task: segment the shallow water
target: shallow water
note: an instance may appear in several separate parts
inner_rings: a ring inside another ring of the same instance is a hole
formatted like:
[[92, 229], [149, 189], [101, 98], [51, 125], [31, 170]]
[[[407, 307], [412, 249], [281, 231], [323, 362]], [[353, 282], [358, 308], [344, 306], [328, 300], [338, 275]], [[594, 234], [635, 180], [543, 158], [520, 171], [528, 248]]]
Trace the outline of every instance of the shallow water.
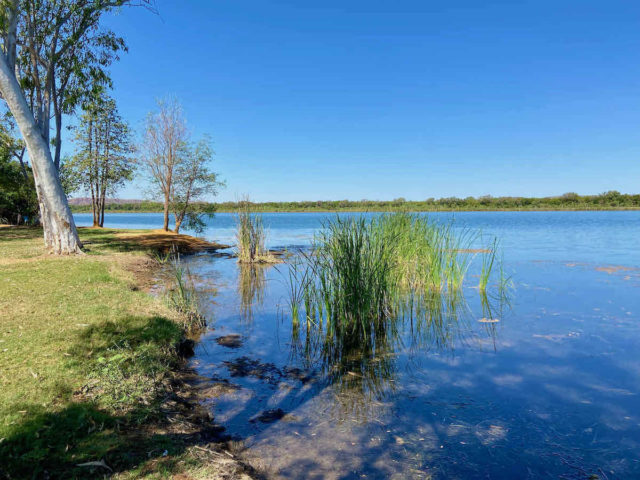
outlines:
[[[201, 288], [201, 303], [210, 323], [192, 362], [200, 374], [219, 383], [221, 395], [209, 402], [216, 418], [233, 435], [244, 440], [244, 455], [250, 462], [281, 478], [530, 478], [640, 478], [640, 212], [584, 212], [430, 214], [441, 222], [455, 218], [456, 228], [482, 229], [486, 239], [497, 235], [502, 245], [506, 268], [515, 285], [510, 308], [495, 305], [491, 315], [484, 311], [474, 286], [477, 260], [465, 288], [466, 305], [459, 305], [455, 314], [446, 309], [441, 321], [403, 322], [375, 354], [357, 355], [338, 367], [292, 340], [291, 322], [287, 314], [286, 265], [255, 270], [240, 270], [233, 259], [200, 254], [186, 259]], [[327, 214], [265, 214], [272, 246], [306, 245]], [[161, 216], [154, 214], [107, 215], [106, 226], [159, 227]], [[219, 213], [208, 225], [207, 238], [232, 242], [233, 217]], [[480, 323], [481, 318], [499, 319], [496, 323]]]

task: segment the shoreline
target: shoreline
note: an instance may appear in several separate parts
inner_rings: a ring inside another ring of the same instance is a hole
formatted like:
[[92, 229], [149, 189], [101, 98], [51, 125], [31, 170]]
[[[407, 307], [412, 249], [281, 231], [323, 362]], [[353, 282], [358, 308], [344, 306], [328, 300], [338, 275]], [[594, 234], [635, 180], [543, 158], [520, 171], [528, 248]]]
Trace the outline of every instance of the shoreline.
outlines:
[[[528, 209], [524, 208], [520, 209], [509, 208], [499, 209], [399, 209], [351, 209], [347, 208], [343, 209], [292, 209], [288, 210], [266, 209], [256, 208], [254, 213], [281, 213], [285, 214], [294, 213], [392, 213], [396, 212], [417, 213], [495, 213], [514, 212], [518, 213], [543, 212], [613, 212], [640, 211], [640, 207], [603, 207], [601, 208], [532, 208]], [[106, 210], [105, 214], [147, 214], [151, 213], [158, 214], [164, 213], [160, 210], [155, 210]], [[237, 210], [229, 209], [223, 209], [214, 211], [213, 215], [220, 213], [237, 213]], [[90, 211], [78, 211], [72, 207], [72, 214], [90, 214]], [[90, 227], [78, 227], [81, 228], [92, 228]]]

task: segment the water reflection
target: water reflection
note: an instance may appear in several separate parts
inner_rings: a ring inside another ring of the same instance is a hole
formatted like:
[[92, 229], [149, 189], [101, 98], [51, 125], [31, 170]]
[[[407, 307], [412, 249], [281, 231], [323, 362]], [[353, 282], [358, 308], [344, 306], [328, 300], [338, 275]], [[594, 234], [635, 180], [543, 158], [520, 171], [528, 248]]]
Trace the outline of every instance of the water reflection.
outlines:
[[270, 266], [257, 264], [239, 264], [237, 289], [240, 302], [240, 311], [241, 317], [246, 324], [252, 324], [255, 310], [261, 307], [264, 301], [264, 295], [266, 283], [266, 277], [265, 270]]
[[[441, 354], [452, 354], [456, 346], [464, 346], [478, 339], [478, 330], [473, 328], [472, 322], [482, 322], [482, 341], [489, 340], [495, 351], [498, 324], [509, 304], [507, 296], [490, 297], [484, 292], [478, 294], [484, 317], [480, 320], [474, 317], [460, 289], [449, 292], [430, 292], [420, 295], [410, 295], [397, 302], [395, 315], [385, 317], [366, 328], [349, 328], [338, 322], [333, 322], [325, 317], [304, 315], [306, 322], [292, 322], [291, 335], [291, 356], [294, 361], [299, 361], [305, 368], [318, 370], [328, 383], [348, 401], [342, 403], [352, 411], [365, 410], [361, 404], [373, 401], [382, 401], [396, 391], [398, 366], [397, 359], [402, 353], [410, 357], [430, 352]], [[404, 372], [412, 367], [409, 363]]]

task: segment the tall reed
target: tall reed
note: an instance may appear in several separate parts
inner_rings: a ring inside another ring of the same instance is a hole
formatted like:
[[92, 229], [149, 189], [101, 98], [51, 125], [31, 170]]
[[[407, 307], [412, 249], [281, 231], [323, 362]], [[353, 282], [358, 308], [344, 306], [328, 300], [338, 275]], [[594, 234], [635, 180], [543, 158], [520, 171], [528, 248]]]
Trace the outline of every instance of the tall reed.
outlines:
[[[468, 230], [455, 231], [451, 224], [445, 225], [432, 222], [427, 217], [403, 213], [383, 215], [367, 221], [364, 217], [336, 218], [326, 223], [314, 239], [312, 253], [305, 256], [305, 263], [289, 269], [290, 307], [294, 325], [303, 314], [308, 323], [319, 327], [332, 344], [342, 348], [347, 344], [370, 345], [375, 349], [376, 342], [384, 341], [385, 333], [394, 328], [398, 317], [421, 315], [428, 311], [435, 298], [446, 297], [451, 299], [451, 305], [456, 305], [472, 258], [470, 246], [478, 237]], [[495, 260], [488, 256], [483, 265], [481, 283], [489, 278]]]
[[251, 202], [244, 200], [239, 205], [239, 209], [236, 216], [237, 222], [236, 240], [237, 242], [236, 248], [237, 252], [238, 262], [243, 263], [253, 263], [259, 261], [260, 258], [266, 256], [265, 241], [265, 232], [261, 217], [252, 213]]
[[485, 294], [496, 259], [498, 244], [497, 237], [493, 242], [491, 246], [482, 254], [482, 261], [481, 270], [479, 278], [479, 282], [478, 287], [481, 294]]
[[183, 325], [186, 331], [191, 331], [198, 330], [206, 326], [206, 321], [204, 317], [200, 312], [195, 285], [191, 277], [189, 270], [181, 263], [179, 254], [176, 253], [173, 257], [172, 262], [172, 276], [173, 284], [167, 292], [167, 299], [170, 306], [175, 310], [183, 315], [184, 319]]

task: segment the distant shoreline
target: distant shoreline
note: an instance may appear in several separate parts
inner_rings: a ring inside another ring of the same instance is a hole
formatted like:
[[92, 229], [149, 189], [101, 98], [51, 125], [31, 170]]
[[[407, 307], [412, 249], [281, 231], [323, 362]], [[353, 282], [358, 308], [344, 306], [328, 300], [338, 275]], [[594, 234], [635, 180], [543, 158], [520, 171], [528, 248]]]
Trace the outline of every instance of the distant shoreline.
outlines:
[[[283, 212], [291, 213], [314, 212], [323, 213], [346, 212], [452, 212], [513, 211], [612, 211], [640, 210], [640, 194], [622, 194], [616, 191], [610, 191], [597, 195], [580, 195], [573, 193], [552, 197], [493, 197], [489, 196], [460, 198], [454, 197], [436, 199], [432, 198], [417, 201], [400, 198], [392, 200], [330, 200], [278, 202], [250, 202], [250, 209], [254, 212], [272, 213]], [[160, 202], [141, 200], [112, 199], [107, 201], [106, 212], [115, 213], [161, 213], [164, 205]], [[227, 202], [209, 203], [203, 202], [196, 205], [198, 211], [203, 213], [224, 212], [233, 213], [245, 204], [236, 202]], [[72, 211], [76, 213], [91, 211], [90, 199], [70, 199]]]
[[[526, 208], [478, 209], [399, 209], [295, 209], [287, 210], [265, 209], [256, 209], [255, 213], [379, 213], [405, 211], [411, 213], [477, 213], [484, 212], [488, 213], [509, 212], [593, 212], [598, 211], [602, 212], [609, 211], [615, 212], [624, 211], [640, 211], [640, 207], [604, 207], [600, 208]], [[148, 213], [164, 213], [161, 209], [130, 210], [108, 209], [104, 213], [123, 214]], [[73, 214], [86, 213], [91, 213], [91, 211], [86, 209], [80, 209], [72, 207], [71, 209]], [[229, 209], [216, 209], [213, 213], [236, 213], [237, 210]]]

